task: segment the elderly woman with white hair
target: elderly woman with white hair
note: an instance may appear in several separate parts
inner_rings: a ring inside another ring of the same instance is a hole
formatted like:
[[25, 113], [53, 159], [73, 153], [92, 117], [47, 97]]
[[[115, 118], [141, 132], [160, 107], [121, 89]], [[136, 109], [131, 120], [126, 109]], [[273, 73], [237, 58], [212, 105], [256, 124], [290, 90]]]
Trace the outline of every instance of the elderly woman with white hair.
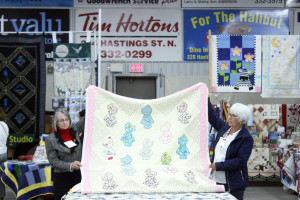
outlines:
[[69, 113], [64, 109], [59, 108], [55, 112], [53, 120], [53, 127], [55, 130], [55, 132], [46, 137], [45, 144], [46, 142], [46, 150], [48, 159], [50, 163], [54, 170], [53, 177], [53, 192], [56, 200], [60, 199], [75, 185], [81, 182], [81, 175], [80, 171], [81, 163], [82, 149], [82, 145], [80, 137], [78, 132], [75, 127], [71, 127], [71, 119]]
[[235, 197], [240, 200], [243, 199], [245, 188], [249, 186], [248, 175], [247, 162], [251, 154], [253, 146], [253, 139], [245, 126], [245, 124], [250, 117], [250, 110], [247, 106], [240, 103], [236, 103], [231, 106], [228, 116], [228, 124], [219, 118], [215, 112], [209, 100], [208, 107], [209, 122], [218, 132], [216, 136], [215, 141], [212, 145], [213, 153], [210, 166], [211, 170], [210, 178], [218, 184], [224, 185], [226, 190]]

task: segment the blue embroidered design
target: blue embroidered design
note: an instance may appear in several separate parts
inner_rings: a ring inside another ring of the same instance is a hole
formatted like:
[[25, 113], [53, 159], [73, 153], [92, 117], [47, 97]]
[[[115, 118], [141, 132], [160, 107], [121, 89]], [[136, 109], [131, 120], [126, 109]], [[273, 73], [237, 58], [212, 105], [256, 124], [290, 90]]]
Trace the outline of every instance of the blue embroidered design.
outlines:
[[132, 133], [130, 132], [135, 131], [136, 127], [136, 126], [133, 125], [129, 122], [127, 122], [124, 127], [126, 132], [124, 134], [121, 139], [124, 143], [125, 146], [130, 146], [128, 147], [132, 146], [132, 143], [136, 140], [133, 137]]
[[136, 171], [132, 165], [131, 166], [132, 158], [130, 155], [126, 155], [126, 156], [120, 159], [122, 163], [122, 167], [123, 166], [121, 170], [122, 173], [125, 173], [126, 176], [129, 176], [134, 175], [135, 171]]
[[139, 154], [141, 157], [142, 155], [143, 160], [149, 160], [152, 155], [153, 155], [153, 150], [152, 152], [151, 148], [153, 145], [153, 141], [148, 138], [146, 138], [143, 142], [143, 148]]
[[151, 128], [153, 123], [154, 123], [154, 121], [150, 115], [152, 113], [152, 109], [148, 104], [147, 106], [141, 109], [141, 111], [144, 115], [141, 121], [141, 122], [144, 126], [145, 129], [149, 129]]
[[181, 136], [178, 140], [178, 144], [180, 144], [180, 145], [176, 152], [180, 157], [180, 159], [187, 159], [187, 155], [190, 154], [190, 153], [187, 147], [186, 146], [188, 140], [185, 134], [183, 134], [182, 137]]

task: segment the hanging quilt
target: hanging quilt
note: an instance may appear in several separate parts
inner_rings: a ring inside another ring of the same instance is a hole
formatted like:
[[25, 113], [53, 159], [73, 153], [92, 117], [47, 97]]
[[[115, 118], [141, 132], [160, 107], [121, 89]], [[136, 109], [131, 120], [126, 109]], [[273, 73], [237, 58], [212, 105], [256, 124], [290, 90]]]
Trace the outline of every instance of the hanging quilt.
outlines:
[[286, 111], [287, 119], [286, 117], [287, 123], [287, 128], [286, 132], [290, 133], [291, 134], [293, 132], [300, 132], [300, 104], [287, 104], [286, 109], [287, 109]]
[[[282, 106], [279, 104], [275, 104], [276, 109], [277, 108], [279, 108], [279, 112], [276, 112], [276, 117], [279, 113], [279, 117], [275, 119], [273, 119], [265, 118], [265, 114], [266, 112], [265, 107], [267, 107], [274, 106], [274, 105], [258, 104], [254, 104], [250, 105], [253, 107], [253, 120], [257, 131], [265, 131], [272, 132], [277, 131], [277, 127], [280, 126], [282, 126], [282, 114], [281, 109], [282, 111]], [[271, 115], [270, 113], [269, 115]]]
[[212, 62], [211, 75], [211, 92], [254, 92], [261, 93], [261, 36], [246, 35], [240, 36], [218, 35], [219, 36], [211, 36], [211, 58]]
[[262, 74], [263, 72], [262, 81], [263, 88], [262, 93], [262, 97], [272, 97], [283, 98], [292, 97], [290, 98], [300, 97], [299, 69], [299, 63], [300, 65], [299, 56], [299, 47], [300, 35], [267, 35], [262, 37], [263, 39], [263, 63]]
[[46, 78], [45, 73], [45, 62], [44, 41], [44, 37], [19, 37], [21, 36], [12, 37], [0, 36], [0, 104], [4, 109], [7, 115], [6, 123], [9, 125], [10, 133], [23, 134], [32, 134], [38, 139], [40, 134], [44, 133], [45, 115], [45, 82]]
[[250, 157], [247, 164], [248, 168], [249, 180], [258, 181], [262, 181], [260, 180], [267, 181], [274, 180], [280, 181], [280, 169], [277, 164], [278, 158], [278, 150], [272, 152], [270, 148], [261, 148], [257, 147], [253, 149]]
[[166, 97], [150, 100], [136, 99], [120, 96], [91, 85], [87, 90], [87, 102], [86, 113], [85, 138], [83, 147], [81, 193], [156, 193], [179, 192], [221, 192], [225, 189], [208, 178], [209, 173], [208, 134], [208, 122], [207, 103], [208, 91], [205, 84], [200, 83], [189, 88]]
[[91, 48], [90, 43], [78, 44], [70, 44], [72, 43], [64, 44], [57, 44], [57, 43], [53, 45], [54, 51], [54, 90], [55, 96], [63, 96], [67, 93], [80, 93], [78, 92], [84, 93], [87, 87], [92, 84], [92, 73], [91, 52]]

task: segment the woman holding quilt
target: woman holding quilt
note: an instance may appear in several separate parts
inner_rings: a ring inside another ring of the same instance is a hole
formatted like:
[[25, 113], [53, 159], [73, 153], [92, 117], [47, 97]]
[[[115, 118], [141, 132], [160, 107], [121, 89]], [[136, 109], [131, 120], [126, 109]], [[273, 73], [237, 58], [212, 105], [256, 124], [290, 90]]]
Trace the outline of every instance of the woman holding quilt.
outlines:
[[53, 189], [54, 195], [56, 200], [60, 199], [75, 185], [81, 182], [81, 173], [80, 173], [82, 149], [82, 143], [79, 135], [75, 128], [71, 128], [71, 120], [70, 116], [66, 110], [62, 109], [57, 109], [54, 115], [53, 126], [56, 131], [45, 138], [47, 155], [49, 161], [51, 165], [54, 169], [53, 178]]
[[210, 178], [218, 184], [224, 185], [226, 190], [235, 197], [240, 200], [243, 199], [245, 188], [249, 185], [248, 178], [247, 162], [251, 154], [253, 146], [253, 139], [245, 126], [245, 124], [248, 120], [250, 116], [250, 109], [245, 105], [238, 103], [232, 105], [229, 112], [228, 124], [217, 116], [209, 100], [208, 103], [208, 115], [210, 124], [218, 131], [214, 143], [212, 143], [213, 154], [210, 166], [211, 170]]

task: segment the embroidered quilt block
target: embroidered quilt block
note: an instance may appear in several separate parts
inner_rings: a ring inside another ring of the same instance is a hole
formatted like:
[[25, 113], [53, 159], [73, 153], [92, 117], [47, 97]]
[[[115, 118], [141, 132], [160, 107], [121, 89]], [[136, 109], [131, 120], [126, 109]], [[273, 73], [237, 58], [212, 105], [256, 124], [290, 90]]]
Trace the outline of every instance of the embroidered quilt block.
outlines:
[[210, 171], [208, 167], [210, 163], [208, 151], [208, 125], [207, 102], [208, 92], [205, 84], [201, 83], [166, 97], [150, 100], [134, 99], [117, 95], [93, 86], [87, 88], [87, 99], [85, 133], [82, 162], [83, 166], [82, 171], [81, 193], [156, 193], [179, 192], [216, 192], [224, 191], [223, 186], [219, 186], [208, 178]]
[[292, 97], [300, 97], [299, 69], [299, 46], [300, 36], [296, 35], [269, 35], [262, 37], [263, 41], [263, 66], [262, 71], [263, 75], [262, 80], [263, 88], [262, 93], [262, 97], [277, 97], [281, 98]]
[[261, 92], [261, 49], [260, 45], [261, 41], [261, 36], [256, 36], [250, 35], [238, 36], [221, 35], [217, 36], [211, 36], [212, 52], [212, 83], [211, 88], [212, 92]]

